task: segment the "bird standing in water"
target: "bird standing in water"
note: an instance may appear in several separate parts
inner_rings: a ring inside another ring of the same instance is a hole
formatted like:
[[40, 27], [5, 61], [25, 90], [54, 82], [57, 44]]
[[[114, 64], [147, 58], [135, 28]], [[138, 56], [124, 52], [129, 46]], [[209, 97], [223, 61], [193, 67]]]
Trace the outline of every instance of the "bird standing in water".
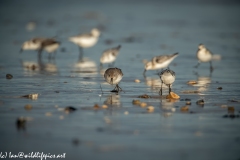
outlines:
[[69, 42], [70, 41], [79, 46], [79, 59], [82, 60], [83, 56], [83, 48], [88, 48], [94, 46], [97, 42], [99, 38], [100, 34], [100, 32], [97, 28], [93, 28], [95, 29], [92, 29], [90, 33], [85, 33], [75, 36], [69, 38]]
[[174, 83], [175, 79], [175, 72], [169, 69], [166, 69], [162, 71], [159, 76], [160, 76], [160, 79], [162, 83], [161, 82], [161, 87], [159, 93], [161, 96], [162, 94], [162, 84], [164, 84], [168, 86], [169, 90], [169, 95], [171, 91], [171, 85]]
[[195, 67], [195, 68], [199, 68], [197, 67], [199, 66], [201, 62], [209, 62], [210, 64], [210, 69], [211, 73], [213, 71], [212, 62], [212, 57], [213, 55], [211, 51], [206, 48], [203, 44], [199, 44], [197, 52], [197, 55], [198, 63]]
[[118, 86], [120, 85], [118, 85], [121, 80], [123, 76], [123, 74], [121, 70], [122, 69], [116, 68], [109, 68], [105, 71], [104, 75], [104, 79], [105, 77], [106, 82], [112, 85], [115, 85], [116, 84], [115, 88], [110, 92], [118, 92], [123, 90]]
[[60, 46], [60, 42], [55, 40], [56, 39], [49, 38], [44, 40], [43, 40], [40, 47], [39, 52], [39, 57], [41, 57], [41, 53], [43, 49], [44, 50], [49, 53], [49, 54], [48, 58], [50, 59], [52, 58], [51, 54], [54, 54], [54, 57], [55, 59], [56, 51], [59, 47]]
[[145, 64], [145, 69], [143, 73], [144, 76], [146, 74], [144, 73], [148, 70], [155, 70], [164, 68], [168, 67], [168, 66], [178, 55], [178, 53], [175, 53], [171, 55], [162, 55], [151, 58], [153, 59]]
[[121, 47], [121, 45], [118, 45], [117, 47], [105, 50], [102, 55], [100, 59], [100, 66], [101, 66], [106, 63], [112, 63], [112, 67], [119, 53], [119, 51]]
[[38, 52], [38, 56], [40, 59], [42, 51], [44, 50], [49, 53], [49, 57], [51, 57], [50, 53], [51, 55], [52, 53], [56, 54], [56, 50], [59, 48], [60, 44], [61, 43], [57, 41], [53, 38], [34, 38], [30, 40], [24, 42], [21, 48], [20, 53], [24, 50], [37, 50]]

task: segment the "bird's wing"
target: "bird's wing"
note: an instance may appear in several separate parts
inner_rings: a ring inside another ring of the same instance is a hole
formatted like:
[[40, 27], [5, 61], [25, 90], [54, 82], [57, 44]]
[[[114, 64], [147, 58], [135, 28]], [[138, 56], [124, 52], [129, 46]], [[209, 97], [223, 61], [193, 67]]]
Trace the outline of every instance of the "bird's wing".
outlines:
[[111, 54], [112, 50], [111, 52], [111, 49], [106, 49], [108, 50], [104, 50], [102, 55], [106, 55], [104, 56]]
[[103, 55], [108, 55], [113, 54], [111, 55], [116, 56], [118, 54], [119, 50], [115, 48], [111, 48], [113, 49], [108, 49], [104, 51], [103, 50]]
[[47, 39], [42, 42], [42, 46], [46, 46], [59, 43], [59, 42], [54, 39]]
[[113, 48], [115, 49], [111, 49], [111, 53], [112, 55], [117, 56], [119, 52], [119, 49]]
[[212, 55], [214, 54], [208, 49], [206, 49], [206, 53]]
[[75, 37], [78, 37], [87, 38], [92, 37], [92, 34], [90, 33], [82, 33], [84, 34], [80, 34]]
[[169, 59], [171, 57], [167, 55], [160, 55], [162, 56], [157, 56], [152, 59], [152, 62], [155, 63], [162, 63]]
[[154, 57], [152, 60], [153, 63], [162, 63], [169, 59], [170, 59], [177, 56], [179, 54], [177, 53], [173, 53], [175, 54], [167, 55], [162, 55]]
[[39, 38], [33, 38], [32, 41], [34, 43], [42, 43], [45, 39], [46, 41], [46, 38], [42, 38], [38, 37]]

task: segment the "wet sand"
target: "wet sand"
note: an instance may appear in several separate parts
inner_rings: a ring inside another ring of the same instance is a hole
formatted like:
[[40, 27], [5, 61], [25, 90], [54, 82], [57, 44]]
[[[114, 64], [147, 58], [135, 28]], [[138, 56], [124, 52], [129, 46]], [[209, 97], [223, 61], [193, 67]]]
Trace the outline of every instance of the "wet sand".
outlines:
[[[167, 2], [149, 1], [132, 2], [90, 1], [41, 1], [37, 2], [21, 1], [2, 1], [0, 7], [1, 35], [0, 44], [1, 48], [0, 59], [0, 136], [0, 152], [24, 153], [39, 152], [58, 154], [66, 153], [66, 159], [164, 159], [209, 159], [214, 160], [239, 159], [240, 137], [240, 107], [240, 69], [239, 58], [240, 23], [238, 19], [240, 3], [234, 2], [191, 2], [185, 1], [181, 3], [172, 1]], [[169, 54], [179, 52], [179, 56], [170, 64], [170, 68], [176, 72], [176, 80], [171, 89], [180, 96], [180, 100], [170, 101], [164, 98], [168, 92], [167, 88], [163, 88], [163, 99], [158, 94], [161, 83], [156, 71], [147, 71], [145, 79], [142, 74], [145, 65], [141, 62], [145, 59], [150, 60], [154, 55]], [[99, 59], [103, 50], [119, 45], [123, 45], [114, 67], [122, 68], [124, 76], [119, 86], [125, 91], [118, 94], [109, 92], [114, 88], [105, 82], [103, 76], [104, 72], [108, 67], [99, 68]], [[42, 59], [38, 59], [36, 51], [25, 51], [19, 54], [22, 43], [26, 40], [37, 36], [48, 37], [56, 37], [62, 42], [55, 59], [49, 61], [47, 53], [43, 53]], [[102, 35], [95, 46], [84, 50], [84, 63], [78, 60], [78, 47], [66, 39], [69, 37], [87, 31], [96, 26], [102, 30]], [[213, 61], [214, 72], [210, 73], [208, 64], [201, 64], [198, 69], [192, 67], [197, 64], [196, 51], [199, 43], [204, 43], [214, 54], [222, 56], [220, 60]], [[131, 103], [135, 99], [154, 107], [154, 112], [148, 112], [146, 108]], [[64, 107], [72, 106], [78, 110], [68, 113], [64, 112]], [[21, 97], [33, 93], [38, 93], [38, 98], [34, 99]], [[181, 107], [186, 106], [187, 101], [191, 102], [188, 111], [181, 111]], [[27, 120], [16, 125], [17, 117], [23, 117]], [[145, 99], [137, 97], [146, 93], [152, 97]], [[199, 84], [192, 85], [186, 84], [190, 80], [195, 80]], [[204, 99], [204, 105], [195, 104], [200, 99]], [[6, 74], [14, 75], [12, 79], [6, 79]], [[227, 111], [229, 106], [234, 107], [234, 112]], [[135, 79], [139, 79], [141, 83], [134, 83]], [[104, 104], [109, 107], [105, 109], [101, 108]], [[186, 93], [193, 90], [197, 93]]]

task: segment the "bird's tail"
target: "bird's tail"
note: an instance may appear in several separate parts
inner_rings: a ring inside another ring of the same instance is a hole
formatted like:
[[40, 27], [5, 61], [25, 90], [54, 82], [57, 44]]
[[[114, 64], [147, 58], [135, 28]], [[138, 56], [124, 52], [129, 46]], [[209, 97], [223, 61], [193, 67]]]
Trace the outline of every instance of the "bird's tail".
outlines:
[[118, 45], [116, 48], [118, 51], [121, 47], [121, 45]]
[[176, 56], [180, 53], [177, 52], [172, 55], [175, 56]]

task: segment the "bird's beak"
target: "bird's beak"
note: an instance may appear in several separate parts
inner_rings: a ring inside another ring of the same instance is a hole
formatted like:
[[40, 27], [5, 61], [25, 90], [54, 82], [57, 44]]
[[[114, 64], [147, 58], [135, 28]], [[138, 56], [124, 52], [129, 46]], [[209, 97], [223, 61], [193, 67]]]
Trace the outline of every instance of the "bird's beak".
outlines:
[[111, 84], [113, 84], [113, 78], [111, 78]]

